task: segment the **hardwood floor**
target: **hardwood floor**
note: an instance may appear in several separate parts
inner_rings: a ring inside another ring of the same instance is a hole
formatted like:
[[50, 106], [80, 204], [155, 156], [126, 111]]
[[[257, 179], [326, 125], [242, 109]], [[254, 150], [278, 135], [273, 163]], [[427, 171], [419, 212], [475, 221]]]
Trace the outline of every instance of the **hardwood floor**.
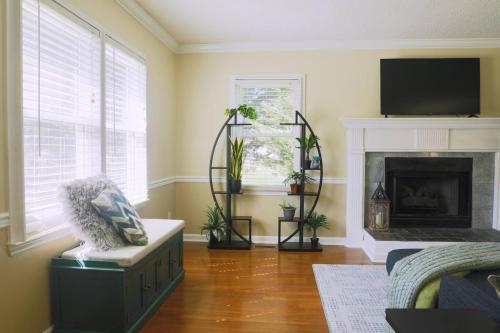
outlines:
[[257, 247], [249, 251], [221, 250], [208, 250], [205, 243], [186, 243], [184, 250], [185, 279], [145, 326], [142, 333], [189, 332], [201, 332], [205, 333], [218, 332], [324, 332], [328, 331], [311, 266], [313, 263], [338, 264], [371, 264], [361, 249], [348, 249], [341, 246], [326, 246], [323, 252], [310, 253], [279, 252], [274, 248]]

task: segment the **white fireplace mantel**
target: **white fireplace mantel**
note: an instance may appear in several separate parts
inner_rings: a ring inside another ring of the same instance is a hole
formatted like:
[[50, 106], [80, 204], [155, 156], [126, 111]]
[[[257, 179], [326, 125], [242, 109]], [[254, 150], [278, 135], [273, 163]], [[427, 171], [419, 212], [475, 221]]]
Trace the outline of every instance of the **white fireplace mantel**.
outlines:
[[346, 224], [346, 245], [350, 247], [361, 247], [366, 249], [364, 226], [365, 152], [495, 152], [495, 182], [493, 224], [494, 228], [500, 230], [500, 224], [498, 211], [499, 203], [498, 187], [500, 173], [499, 169], [500, 161], [500, 118], [343, 118], [342, 123], [347, 130], [347, 201]]

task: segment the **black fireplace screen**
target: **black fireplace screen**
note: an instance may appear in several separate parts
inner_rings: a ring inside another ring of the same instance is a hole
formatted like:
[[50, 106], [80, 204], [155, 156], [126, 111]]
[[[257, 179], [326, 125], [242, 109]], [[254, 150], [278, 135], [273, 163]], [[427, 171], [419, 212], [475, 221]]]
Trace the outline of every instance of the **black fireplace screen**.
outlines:
[[386, 158], [385, 162], [386, 176], [386, 191], [392, 202], [391, 206], [390, 227], [471, 227], [472, 189], [472, 158]]

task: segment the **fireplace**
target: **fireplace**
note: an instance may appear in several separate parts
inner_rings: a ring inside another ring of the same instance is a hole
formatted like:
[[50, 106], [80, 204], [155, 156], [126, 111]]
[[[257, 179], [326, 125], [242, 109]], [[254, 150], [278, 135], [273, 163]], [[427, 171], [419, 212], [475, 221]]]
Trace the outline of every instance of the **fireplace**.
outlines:
[[423, 158], [399, 157], [385, 157], [385, 185], [387, 194], [391, 200], [390, 223], [390, 228], [407, 227], [439, 227], [470, 228], [472, 213], [472, 181], [473, 159], [467, 158], [427, 157]]

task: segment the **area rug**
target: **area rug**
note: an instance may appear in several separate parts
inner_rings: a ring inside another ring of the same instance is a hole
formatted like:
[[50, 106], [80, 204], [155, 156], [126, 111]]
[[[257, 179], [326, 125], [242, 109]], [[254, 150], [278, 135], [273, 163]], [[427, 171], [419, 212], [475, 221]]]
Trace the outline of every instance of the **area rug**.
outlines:
[[330, 333], [369, 333], [388, 332], [389, 327], [385, 319], [385, 310], [387, 302], [389, 279], [384, 265], [330, 265], [318, 264], [313, 266], [316, 281]]

